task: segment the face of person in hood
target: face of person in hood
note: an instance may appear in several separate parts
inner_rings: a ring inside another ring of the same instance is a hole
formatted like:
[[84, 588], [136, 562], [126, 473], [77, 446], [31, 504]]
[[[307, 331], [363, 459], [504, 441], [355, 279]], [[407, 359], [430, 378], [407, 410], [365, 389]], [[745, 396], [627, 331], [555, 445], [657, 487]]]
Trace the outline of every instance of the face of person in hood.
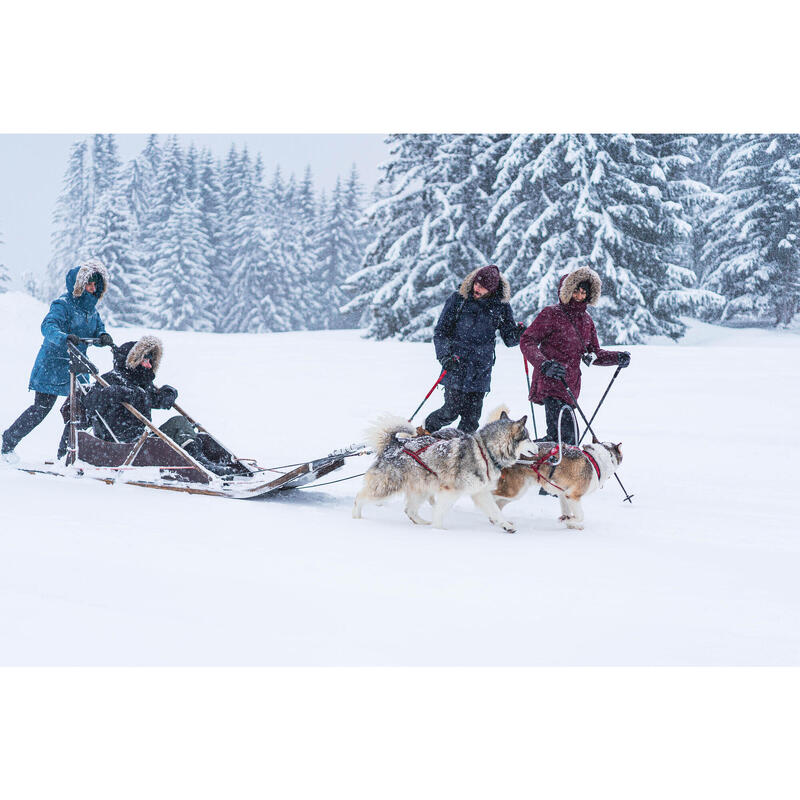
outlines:
[[151, 353], [147, 353], [134, 368], [128, 370], [134, 382], [141, 386], [149, 385], [154, 380], [153, 363], [153, 358]]

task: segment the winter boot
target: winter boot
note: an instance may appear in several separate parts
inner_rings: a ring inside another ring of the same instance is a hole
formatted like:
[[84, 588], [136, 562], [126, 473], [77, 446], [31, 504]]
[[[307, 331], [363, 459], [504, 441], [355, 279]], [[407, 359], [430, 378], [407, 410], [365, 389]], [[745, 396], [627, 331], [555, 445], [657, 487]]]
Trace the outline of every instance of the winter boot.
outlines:
[[230, 466], [213, 462], [206, 457], [199, 442], [195, 439], [184, 442], [182, 446], [185, 451], [204, 467], [216, 475], [221, 476], [229, 477], [233, 475]]
[[19, 462], [19, 456], [15, 453], [13, 448], [7, 445], [5, 437], [2, 437], [2, 446], [0, 446], [0, 463], [11, 465]]

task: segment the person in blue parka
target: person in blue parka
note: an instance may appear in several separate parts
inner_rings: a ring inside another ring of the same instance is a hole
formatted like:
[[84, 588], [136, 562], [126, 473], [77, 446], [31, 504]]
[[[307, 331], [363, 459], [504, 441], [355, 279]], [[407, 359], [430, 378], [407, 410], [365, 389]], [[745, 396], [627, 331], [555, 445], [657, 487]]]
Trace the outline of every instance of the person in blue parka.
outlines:
[[[18, 460], [14, 451], [19, 441], [40, 424], [54, 406], [57, 397], [69, 395], [70, 380], [67, 341], [72, 341], [84, 355], [88, 346], [77, 341], [81, 338], [99, 338], [101, 346], [108, 346], [113, 343], [95, 307], [108, 287], [108, 271], [98, 259], [91, 259], [68, 271], [66, 278], [66, 292], [53, 302], [41, 326], [44, 341], [39, 351], [30, 376], [29, 389], [35, 392], [34, 403], [22, 413], [2, 435], [2, 459], [9, 462]], [[66, 441], [63, 436], [58, 450], [62, 455]]]
[[512, 348], [518, 344], [525, 325], [515, 324], [510, 302], [510, 284], [495, 265], [489, 265], [473, 271], [465, 278], [459, 289], [448, 298], [435, 327], [433, 340], [437, 358], [447, 373], [444, 378], [445, 402], [443, 407], [431, 413], [425, 421], [425, 429], [431, 433], [449, 424], [460, 416], [459, 429], [470, 434], [478, 429], [485, 394], [490, 390], [491, 374], [495, 359], [495, 341], [498, 330], [505, 345]]

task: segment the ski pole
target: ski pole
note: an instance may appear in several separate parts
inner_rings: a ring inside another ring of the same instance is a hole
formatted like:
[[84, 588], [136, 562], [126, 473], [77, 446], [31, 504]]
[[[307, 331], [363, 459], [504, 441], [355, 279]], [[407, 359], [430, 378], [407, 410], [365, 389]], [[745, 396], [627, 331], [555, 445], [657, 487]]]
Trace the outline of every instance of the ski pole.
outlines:
[[589, 428], [588, 427], [595, 418], [607, 395], [611, 387], [622, 368], [621, 366], [618, 366], [609, 384], [592, 415], [586, 428], [579, 439], [578, 444], [581, 442]]
[[[586, 418], [575, 397], [572, 391], [563, 377], [561, 380], [573, 402], [587, 426], [587, 430], [591, 431], [595, 439], [599, 439], [591, 428], [589, 422]], [[628, 493], [615, 471], [614, 476], [617, 480], [625, 495], [624, 500], [632, 503], [632, 499], [633, 495]]]
[[535, 439], [538, 439], [538, 434], [536, 426], [533, 403], [530, 399], [531, 387], [531, 383], [529, 373], [529, 367], [527, 359], [523, 352], [523, 358], [529, 399], [531, 412], [531, 417], [534, 429]]
[[435, 389], [443, 379], [447, 373], [447, 369], [443, 369], [439, 377], [425, 397], [409, 418], [407, 419], [409, 423], [419, 411]]

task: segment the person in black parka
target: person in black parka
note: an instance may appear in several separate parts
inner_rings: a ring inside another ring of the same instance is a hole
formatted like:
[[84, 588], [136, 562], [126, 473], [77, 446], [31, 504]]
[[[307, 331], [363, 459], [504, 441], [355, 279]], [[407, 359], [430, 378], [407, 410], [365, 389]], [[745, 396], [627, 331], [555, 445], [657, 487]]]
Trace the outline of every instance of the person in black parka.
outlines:
[[425, 430], [434, 432], [460, 418], [458, 429], [470, 434], [478, 429], [485, 394], [490, 391], [491, 373], [495, 359], [495, 342], [497, 330], [507, 348], [518, 345], [524, 326], [515, 324], [510, 303], [510, 286], [496, 265], [490, 265], [475, 270], [466, 276], [460, 287], [446, 302], [434, 330], [433, 340], [437, 358], [447, 373], [444, 378], [445, 396], [444, 406], [431, 413], [425, 421]]
[[[153, 382], [163, 354], [163, 343], [155, 336], [144, 336], [135, 342], [127, 342], [114, 350], [114, 370], [101, 376], [110, 386], [95, 384], [81, 401], [93, 425], [93, 434], [104, 441], [134, 442], [145, 432], [145, 425], [126, 409], [122, 403], [128, 403], [150, 421], [152, 409], [170, 409], [178, 397], [178, 390], [168, 385], [157, 387]], [[172, 439], [201, 464], [213, 472], [221, 475], [230, 473], [229, 466], [207, 458], [194, 425], [184, 415], [175, 415], [161, 425], [160, 430]]]

